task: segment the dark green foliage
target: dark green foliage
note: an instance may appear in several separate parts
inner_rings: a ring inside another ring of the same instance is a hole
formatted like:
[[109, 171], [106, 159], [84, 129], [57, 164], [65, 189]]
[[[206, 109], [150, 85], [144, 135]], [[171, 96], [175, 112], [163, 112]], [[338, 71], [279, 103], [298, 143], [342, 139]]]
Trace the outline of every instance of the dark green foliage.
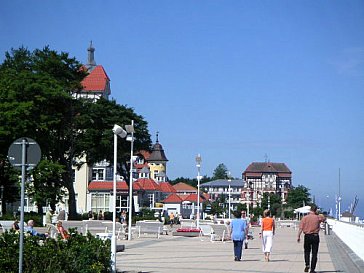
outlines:
[[295, 209], [301, 207], [305, 205], [309, 205], [311, 201], [310, 192], [309, 194], [309, 189], [302, 185], [298, 185], [298, 186], [291, 189], [288, 194], [287, 199], [287, 205], [292, 208]]
[[[178, 178], [169, 181], [170, 184], [174, 185], [181, 182], [185, 183], [194, 187], [198, 187], [197, 186], [198, 183], [197, 178], [192, 178], [194, 179], [182, 177], [178, 177]], [[202, 184], [206, 182], [208, 182], [212, 180], [213, 179], [209, 177], [205, 175], [205, 177], [204, 175], [200, 181], [200, 184]], [[197, 173], [196, 174], [197, 176]]]
[[229, 177], [228, 170], [226, 166], [222, 163], [215, 168], [215, 169], [213, 173], [213, 180], [222, 179], [228, 179]]
[[[33, 236], [24, 236], [23, 269], [23, 273], [37, 273], [41, 272], [50, 273], [78, 272], [87, 273], [105, 273], [111, 271], [110, 262], [111, 253], [110, 248], [110, 240], [103, 241], [94, 237], [89, 233], [87, 236], [83, 236], [73, 231], [71, 237], [66, 241], [59, 239], [47, 239], [43, 242], [39, 237]], [[0, 236], [0, 267], [3, 272], [13, 273], [18, 272], [19, 238], [19, 234], [11, 232], [6, 232]]]
[[[76, 201], [72, 176], [74, 167], [80, 167], [84, 164], [92, 164], [105, 159], [112, 163], [113, 157], [113, 136], [112, 129], [115, 123], [121, 126], [128, 124], [134, 119], [135, 131], [135, 139], [134, 146], [135, 150], [149, 150], [151, 142], [146, 122], [142, 116], [136, 114], [132, 108], [119, 105], [114, 101], [101, 99], [96, 102], [91, 100], [78, 98], [77, 94], [82, 90], [81, 82], [87, 74], [80, 63], [63, 52], [59, 53], [46, 47], [41, 50], [37, 49], [32, 52], [23, 47], [6, 54], [4, 62], [0, 66], [0, 142], [0, 184], [5, 186], [5, 200], [10, 201], [8, 192], [17, 193], [10, 187], [15, 182], [10, 172], [6, 158], [8, 147], [17, 138], [27, 136], [37, 141], [41, 148], [43, 163], [39, 164], [33, 171], [33, 183], [29, 183], [27, 190], [29, 194], [39, 207], [50, 204], [51, 206], [64, 196], [64, 187], [68, 192], [69, 219], [77, 218]], [[128, 178], [128, 168], [127, 163], [130, 157], [130, 143], [124, 140], [118, 142], [118, 172]]]

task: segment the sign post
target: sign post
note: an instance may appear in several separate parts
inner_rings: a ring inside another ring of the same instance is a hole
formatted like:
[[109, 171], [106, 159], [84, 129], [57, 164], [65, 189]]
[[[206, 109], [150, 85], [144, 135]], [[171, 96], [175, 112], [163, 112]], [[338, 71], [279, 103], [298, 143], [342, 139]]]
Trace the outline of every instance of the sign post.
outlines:
[[19, 273], [22, 273], [23, 257], [24, 226], [24, 205], [25, 185], [26, 167], [34, 168], [40, 160], [41, 156], [41, 151], [39, 146], [35, 140], [28, 138], [24, 137], [18, 139], [11, 144], [8, 151], [8, 158], [11, 164], [16, 168], [21, 169], [21, 208], [20, 229], [19, 252]]

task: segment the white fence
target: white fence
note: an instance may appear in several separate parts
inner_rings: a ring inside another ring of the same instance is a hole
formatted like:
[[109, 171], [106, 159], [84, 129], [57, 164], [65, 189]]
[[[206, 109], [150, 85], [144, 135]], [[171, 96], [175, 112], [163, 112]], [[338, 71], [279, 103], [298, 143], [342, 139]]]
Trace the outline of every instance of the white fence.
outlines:
[[354, 224], [346, 222], [339, 221], [331, 219], [327, 219], [328, 225], [332, 226], [332, 230], [350, 249], [359, 257], [364, 261], [364, 246], [363, 248], [364, 240], [364, 226], [362, 225]]

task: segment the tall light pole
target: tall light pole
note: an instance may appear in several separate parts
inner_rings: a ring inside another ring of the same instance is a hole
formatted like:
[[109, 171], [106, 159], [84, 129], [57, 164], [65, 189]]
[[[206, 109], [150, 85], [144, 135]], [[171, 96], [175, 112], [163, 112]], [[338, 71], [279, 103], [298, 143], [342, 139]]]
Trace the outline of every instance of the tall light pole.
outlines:
[[116, 191], [117, 169], [117, 137], [125, 138], [127, 134], [127, 133], [123, 128], [118, 125], [115, 124], [112, 130], [114, 134], [114, 154], [113, 175], [113, 225], [113, 229], [111, 241], [111, 262], [112, 272], [116, 272], [116, 235], [115, 237], [116, 229]]
[[228, 186], [228, 215], [230, 221], [231, 218], [231, 180], [229, 177], [228, 181], [229, 185]]
[[0, 216], [2, 216], [2, 211], [3, 199], [3, 195], [4, 187], [2, 184], [0, 187]]
[[341, 218], [341, 176], [340, 167], [339, 169], [339, 187], [338, 202], [338, 220], [342, 219]]
[[197, 176], [197, 183], [198, 181], [197, 190], [198, 188], [197, 195], [197, 227], [199, 230], [200, 224], [199, 226], [200, 214], [200, 171], [202, 159], [200, 154], [199, 153], [196, 157]]
[[132, 120], [131, 125], [127, 125], [125, 126], [126, 130], [130, 135], [127, 137], [127, 141], [131, 141], [130, 163], [130, 167], [129, 184], [129, 211], [128, 230], [128, 239], [130, 242], [131, 238], [131, 231], [132, 217], [132, 213], [133, 193], [133, 155], [134, 135], [134, 120]]

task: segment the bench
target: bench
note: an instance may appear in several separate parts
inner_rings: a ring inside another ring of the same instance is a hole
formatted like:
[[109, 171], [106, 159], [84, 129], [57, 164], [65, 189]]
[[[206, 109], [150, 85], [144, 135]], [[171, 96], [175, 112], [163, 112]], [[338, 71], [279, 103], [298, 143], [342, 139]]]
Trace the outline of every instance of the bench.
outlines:
[[285, 227], [293, 227], [295, 230], [297, 226], [297, 222], [290, 220], [279, 220], [281, 221], [277, 221], [278, 225], [280, 228]]
[[[15, 221], [9, 220], [1, 220], [0, 222], [0, 226], [3, 232], [8, 231], [11, 229], [14, 222]], [[18, 223], [19, 227], [20, 229], [20, 223]], [[26, 225], [26, 223], [24, 223], [24, 228]]]
[[154, 221], [137, 221], [136, 224], [136, 230], [138, 233], [138, 239], [141, 235], [142, 234], [156, 234], [158, 239], [160, 238], [160, 234], [163, 234], [163, 223]]
[[225, 240], [229, 239], [229, 230], [227, 226], [223, 224], [212, 224], [211, 227], [212, 230], [211, 241], [215, 241], [216, 240], [224, 242]]
[[[118, 239], [122, 238], [121, 237], [122, 234], [123, 236], [124, 240], [127, 232], [126, 231], [127, 225], [125, 224], [121, 224], [120, 222], [116, 222], [116, 227], [115, 225], [116, 230], [115, 230], [117, 238]], [[112, 234], [113, 228], [113, 222], [109, 221], [107, 222], [102, 222], [103, 226], [106, 227], [106, 232], [111, 232]]]
[[190, 228], [195, 228], [196, 226], [196, 222], [197, 221], [188, 219], [184, 219], [180, 221], [181, 228], [185, 227]]
[[211, 226], [211, 225], [206, 224], [202, 224], [202, 226], [200, 223], [200, 237], [201, 241], [203, 241], [202, 237], [205, 236], [209, 236], [211, 241], [213, 240], [213, 230]]

